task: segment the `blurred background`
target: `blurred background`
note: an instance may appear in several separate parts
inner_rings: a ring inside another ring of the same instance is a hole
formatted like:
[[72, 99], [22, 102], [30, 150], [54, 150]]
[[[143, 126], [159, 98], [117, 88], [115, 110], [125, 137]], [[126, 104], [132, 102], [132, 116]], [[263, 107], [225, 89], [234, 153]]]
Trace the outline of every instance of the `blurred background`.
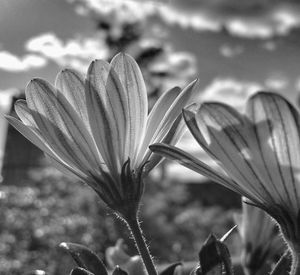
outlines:
[[[41, 77], [54, 84], [56, 75], [62, 68], [69, 67], [85, 73], [90, 62], [96, 58], [109, 60], [121, 50], [134, 56], [141, 68], [147, 85], [150, 108], [163, 92], [174, 86], [182, 87], [195, 78], [200, 78], [199, 102], [207, 100], [221, 101], [232, 105], [241, 110], [247, 97], [260, 89], [280, 92], [298, 106], [300, 85], [300, 6], [296, 0], [158, 0], [152, 1], [134, 0], [0, 0], [0, 108], [2, 114], [13, 113], [12, 103], [18, 98], [24, 97], [24, 90], [30, 78]], [[86, 245], [103, 257], [106, 248], [114, 243], [120, 237], [127, 238], [129, 253], [136, 254], [123, 226], [106, 209], [89, 188], [62, 175], [48, 165], [40, 151], [7, 125], [1, 116], [0, 123], [0, 164], [2, 179], [0, 186], [0, 274], [25, 274], [33, 269], [44, 269], [50, 274], [68, 274], [73, 262], [56, 246], [62, 241], [76, 242]], [[240, 209], [240, 197], [194, 173], [173, 163], [166, 162], [153, 172], [148, 180], [141, 213], [144, 219], [143, 227], [155, 259], [160, 263], [183, 260], [196, 262], [198, 249], [211, 231], [220, 237], [234, 225], [232, 214]], [[187, 133], [178, 145], [213, 165]], [[240, 243], [237, 234], [233, 234], [227, 242], [233, 255], [239, 255]]]

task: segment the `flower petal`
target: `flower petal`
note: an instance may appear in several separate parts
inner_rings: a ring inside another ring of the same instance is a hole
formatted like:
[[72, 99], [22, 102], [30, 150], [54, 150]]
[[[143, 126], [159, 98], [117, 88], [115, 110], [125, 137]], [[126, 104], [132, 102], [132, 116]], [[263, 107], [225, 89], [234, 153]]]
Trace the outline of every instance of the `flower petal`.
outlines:
[[116, 130], [118, 134], [119, 157], [121, 164], [125, 163], [129, 155], [134, 152], [128, 152], [128, 148], [125, 144], [127, 133], [127, 126], [129, 122], [129, 116], [128, 99], [123, 87], [118, 76], [112, 67], [109, 72], [106, 84], [106, 95], [107, 101], [106, 110], [111, 114], [112, 122], [116, 126]]
[[36, 129], [36, 130], [38, 129], [33, 117], [32, 116], [30, 111], [25, 100], [21, 99], [20, 99], [18, 100], [17, 100], [14, 106], [16, 113], [21, 120], [25, 125], [30, 126]]
[[63, 162], [64, 156], [63, 157], [60, 151], [58, 154], [51, 150], [53, 149], [49, 147], [46, 142], [40, 134], [34, 128], [29, 125], [25, 125], [21, 122], [15, 118], [10, 116], [6, 116], [6, 118], [11, 125], [17, 130], [26, 138], [34, 144], [41, 150], [45, 153], [46, 158], [48, 158], [55, 167], [59, 170], [66, 174], [71, 176], [75, 176], [81, 180], [85, 182], [86, 176], [74, 167], [76, 167], [76, 165], [70, 166]]
[[211, 168], [204, 163], [199, 160], [191, 155], [180, 149], [171, 145], [163, 144], [153, 144], [149, 146], [150, 150], [155, 153], [157, 153], [171, 160], [175, 160], [182, 165], [216, 182], [221, 184], [226, 187], [236, 192], [236, 191], [240, 189], [238, 185], [232, 180], [222, 171], [217, 171]]
[[70, 166], [58, 159], [46, 154], [47, 155], [45, 155], [48, 160], [56, 169], [60, 171], [64, 174], [68, 176], [73, 178], [75, 177], [80, 180], [86, 183], [88, 182], [88, 177], [79, 170], [74, 168], [74, 166]]
[[39, 79], [35, 79], [29, 83], [26, 89], [26, 97], [28, 106], [35, 121], [43, 136], [51, 147], [58, 147], [56, 151], [61, 151], [81, 167], [87, 170], [91, 169], [91, 166], [98, 167], [101, 163], [93, 140], [92, 139], [85, 126], [72, 107], [64, 97], [56, 98], [54, 89], [50, 84], [43, 80]]
[[88, 115], [85, 94], [84, 78], [77, 72], [73, 70], [69, 69], [65, 69], [58, 74], [55, 83], [58, 90], [57, 95], [59, 98], [61, 94], [64, 96], [74, 109], [79, 115], [79, 116], [84, 122], [87, 128], [89, 129]]
[[53, 154], [46, 144], [44, 139], [33, 130], [29, 125], [25, 125], [20, 121], [12, 116], [6, 115], [5, 117], [10, 124], [26, 138], [30, 141], [40, 149], [44, 152], [48, 154]]
[[[153, 107], [148, 117], [146, 130], [146, 134], [140, 148], [138, 156], [136, 162], [140, 164], [143, 162], [142, 159], [145, 159], [145, 154], [152, 139], [154, 134], [164, 117], [166, 113], [166, 112], [174, 102], [177, 96], [180, 94], [181, 90], [178, 86], [174, 88], [169, 90], [161, 96]], [[135, 166], [134, 162], [132, 166]]]
[[248, 141], [254, 139], [253, 127], [251, 123], [230, 106], [220, 103], [203, 103], [196, 113], [190, 112], [185, 112], [186, 121], [189, 128], [200, 144], [211, 156], [219, 161], [219, 165], [237, 182], [244, 188], [246, 192], [256, 196], [262, 202], [264, 197], [272, 200], [272, 196], [267, 191], [262, 182], [263, 178], [258, 168], [252, 158], [252, 152]]
[[[19, 99], [15, 104], [15, 110], [17, 114], [23, 123], [16, 119], [12, 117], [9, 118], [9, 121], [13, 127], [14, 127], [29, 140], [45, 153], [47, 157], [48, 156], [52, 158], [59, 159], [59, 161], [63, 161], [66, 163], [72, 164], [73, 167], [78, 165], [67, 155], [64, 155], [64, 152], [60, 150], [57, 146], [50, 146], [42, 135], [35, 122], [27, 105], [25, 100]], [[27, 128], [23, 126], [27, 126]]]
[[262, 169], [268, 172], [269, 181], [267, 187], [270, 192], [277, 202], [280, 202], [293, 212], [293, 214], [297, 216], [299, 205], [300, 189], [299, 185], [300, 177], [300, 134], [299, 130], [300, 124], [300, 117], [297, 111], [288, 101], [278, 94], [265, 92], [259, 92], [248, 101], [247, 112], [249, 118], [255, 126], [255, 132], [259, 148], [260, 156], [263, 161]]
[[[180, 114], [174, 122], [168, 133], [166, 135], [161, 142], [161, 143], [166, 144], [175, 145], [178, 141], [184, 134], [186, 129], [186, 126], [182, 116], [182, 114]], [[145, 167], [147, 171], [151, 171], [154, 167], [158, 165], [162, 158], [163, 157], [158, 154], [151, 154], [151, 151], [148, 149], [145, 157], [143, 161], [142, 160], [142, 164], [146, 162], [146, 161], [150, 161], [149, 162]]]
[[170, 128], [172, 124], [181, 112], [183, 108], [193, 100], [195, 99], [195, 96], [198, 91], [197, 86], [198, 88], [198, 80], [196, 80], [192, 82], [179, 94], [174, 102], [166, 112], [165, 116], [164, 116], [152, 137], [150, 143], [153, 143], [161, 141], [162, 139], [166, 134]]
[[198, 126], [198, 124], [196, 120], [196, 114], [199, 112], [200, 104], [198, 104], [194, 103], [190, 105], [182, 110], [182, 113], [187, 126], [195, 139], [199, 144], [202, 148], [207, 148], [204, 150], [208, 151], [211, 156], [214, 156], [215, 159], [217, 157], [212, 154], [214, 153], [209, 150], [209, 148], [208, 143], [207, 143]]
[[104, 78], [108, 76], [108, 64], [100, 59], [96, 61], [92, 62], [88, 70], [88, 75], [86, 81], [86, 97], [88, 108], [90, 126], [96, 143], [103, 159], [111, 173], [115, 174], [121, 170], [121, 165], [119, 156], [120, 150], [120, 144], [118, 131], [116, 123], [112, 113], [111, 106], [107, 101], [105, 84], [106, 80]]
[[126, 94], [128, 98], [128, 104], [129, 118], [127, 128], [127, 135], [126, 140], [125, 147], [128, 151], [126, 152], [134, 164], [136, 155], [145, 134], [145, 130], [148, 112], [147, 92], [144, 80], [141, 72], [137, 64], [134, 59], [130, 56], [126, 54], [120, 53], [113, 58], [111, 62], [111, 66], [118, 75], [123, 86]]

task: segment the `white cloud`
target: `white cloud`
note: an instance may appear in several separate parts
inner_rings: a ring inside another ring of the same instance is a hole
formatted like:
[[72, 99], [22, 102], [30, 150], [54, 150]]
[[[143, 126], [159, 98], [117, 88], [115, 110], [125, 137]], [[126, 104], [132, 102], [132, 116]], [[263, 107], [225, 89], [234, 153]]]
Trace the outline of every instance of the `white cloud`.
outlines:
[[131, 0], [73, 0], [69, 0], [70, 2], [74, 2], [81, 7], [80, 13], [82, 14], [84, 9], [97, 13], [97, 14], [106, 15], [115, 13], [117, 10], [118, 16], [118, 20], [122, 21], [124, 20], [134, 22], [143, 20], [150, 15], [155, 14], [160, 6], [163, 6], [163, 4], [156, 1], [140, 1], [142, 2]]
[[166, 49], [166, 53], [159, 58], [151, 65], [149, 69], [151, 73], [167, 72], [168, 76], [162, 84], [161, 89], [165, 91], [176, 86], [184, 87], [187, 83], [187, 80], [191, 80], [191, 79], [195, 78], [196, 73], [197, 69], [196, 59], [192, 54], [185, 52], [175, 52], [170, 47]]
[[230, 33], [235, 35], [238, 36], [250, 38], [268, 38], [273, 36], [275, 32], [275, 31], [272, 25], [268, 23], [266, 19], [260, 20], [256, 18], [247, 19], [243, 18], [231, 18], [229, 19], [228, 19], [225, 25]]
[[168, 24], [174, 25], [178, 25], [183, 28], [191, 28], [200, 31], [221, 31], [222, 25], [216, 19], [209, 15], [204, 11], [199, 11], [196, 13], [186, 13], [171, 6], [166, 5], [162, 5], [156, 9], [158, 13], [164, 22]]
[[289, 84], [290, 80], [284, 75], [280, 73], [272, 73], [265, 81], [265, 85], [267, 88], [267, 89], [275, 91], [281, 91], [285, 89], [286, 89]]
[[210, 85], [206, 87], [201, 96], [201, 101], [218, 101], [233, 106], [241, 111], [242, 111], [247, 98], [264, 87], [262, 84], [254, 82], [242, 81], [230, 78], [216, 78]]
[[257, 38], [264, 39], [279, 35], [287, 35], [293, 28], [300, 27], [300, 7], [296, 2], [278, 1], [264, 1], [252, 0], [238, 1], [234, 0], [230, 1], [224, 0], [213, 1], [209, 0], [203, 1], [188, 1], [180, 0], [164, 1], [160, 2], [156, 1], [108, 0], [72, 0], [88, 10], [101, 14], [106, 14], [118, 12], [118, 16], [127, 21], [129, 20], [133, 21], [142, 20], [150, 16], [159, 15], [167, 24], [178, 25], [183, 28], [191, 28], [198, 31], [212, 31], [216, 32], [226, 28], [232, 35], [250, 38]]
[[38, 53], [46, 58], [51, 60], [55, 62], [61, 66], [69, 66], [81, 71], [85, 71], [92, 60], [97, 58], [100, 59], [105, 59], [108, 55], [108, 50], [99, 37], [78, 38], [65, 41], [60, 40], [55, 34], [51, 33], [45, 33], [36, 37], [30, 38], [25, 45], [26, 51]]
[[47, 63], [46, 59], [40, 56], [32, 54], [24, 55], [23, 57], [19, 57], [7, 51], [0, 51], [0, 69], [3, 70], [11, 72], [20, 72], [25, 71], [31, 69], [44, 67]]
[[11, 107], [12, 99], [13, 96], [20, 93], [17, 89], [13, 88], [9, 88], [11, 89], [1, 90], [0, 91], [0, 108], [2, 115], [4, 112], [4, 114], [8, 113]]
[[280, 5], [276, 6], [275, 4], [274, 8], [270, 8], [270, 10], [258, 15], [253, 15], [246, 17], [239, 16], [237, 17], [229, 17], [224, 23], [230, 33], [234, 35], [239, 36], [250, 38], [263, 38], [261, 39], [271, 38], [277, 35], [287, 35], [293, 28], [300, 27], [300, 10], [299, 6], [295, 7], [294, 6]]

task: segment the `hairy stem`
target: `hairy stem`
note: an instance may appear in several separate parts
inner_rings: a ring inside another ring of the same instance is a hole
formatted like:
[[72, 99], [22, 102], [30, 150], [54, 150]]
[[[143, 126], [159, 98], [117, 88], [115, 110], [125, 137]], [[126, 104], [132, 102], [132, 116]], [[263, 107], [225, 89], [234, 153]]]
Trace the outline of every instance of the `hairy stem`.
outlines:
[[300, 252], [298, 251], [292, 251], [294, 250], [291, 251], [292, 255], [292, 264], [290, 272], [290, 275], [300, 275]]
[[146, 269], [148, 273], [148, 275], [157, 275], [157, 272], [148, 248], [148, 246], [147, 246], [137, 217], [133, 218], [129, 218], [125, 220], [128, 226], [135, 241], [136, 246], [145, 266]]

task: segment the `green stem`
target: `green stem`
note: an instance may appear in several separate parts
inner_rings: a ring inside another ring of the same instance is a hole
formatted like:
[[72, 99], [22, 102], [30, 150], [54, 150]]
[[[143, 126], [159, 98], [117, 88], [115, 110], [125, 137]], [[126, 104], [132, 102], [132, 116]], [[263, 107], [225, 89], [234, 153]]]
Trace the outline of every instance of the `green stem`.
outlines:
[[139, 224], [138, 219], [136, 216], [135, 218], [131, 218], [125, 219], [126, 222], [128, 226], [135, 241], [136, 246], [141, 256], [146, 269], [148, 273], [148, 275], [157, 275], [157, 272], [151, 256], [147, 245], [146, 244], [144, 236], [143, 236], [141, 228]]

